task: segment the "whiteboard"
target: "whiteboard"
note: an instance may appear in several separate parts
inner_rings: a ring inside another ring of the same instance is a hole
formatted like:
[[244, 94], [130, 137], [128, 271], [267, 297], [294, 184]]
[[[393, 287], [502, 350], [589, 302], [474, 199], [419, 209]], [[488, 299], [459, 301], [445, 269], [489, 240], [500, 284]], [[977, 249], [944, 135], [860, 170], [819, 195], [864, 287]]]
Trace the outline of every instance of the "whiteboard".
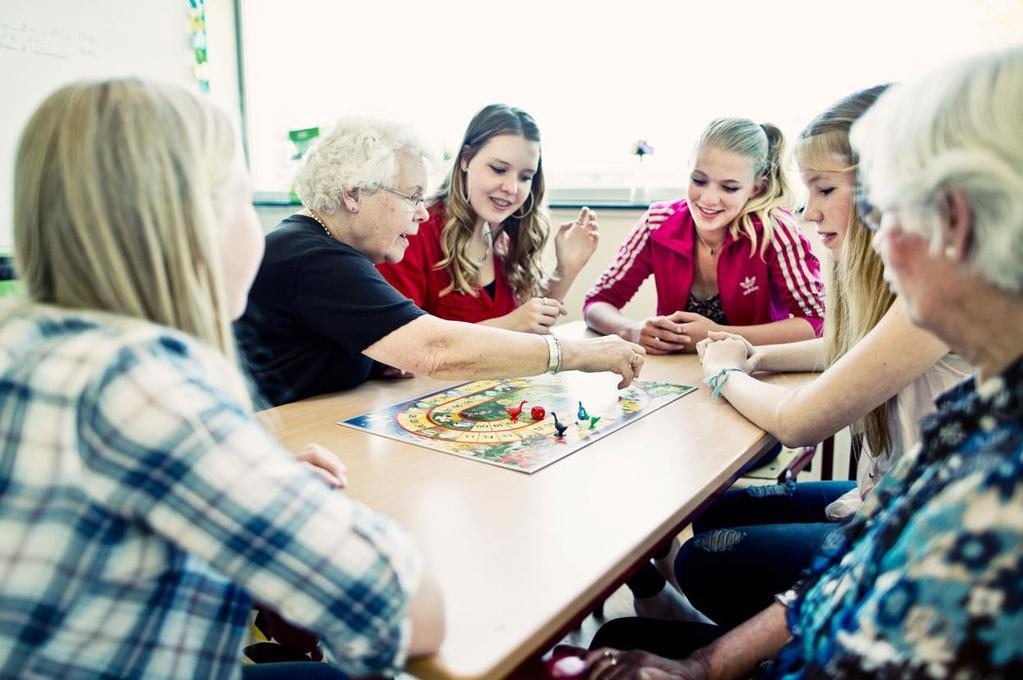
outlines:
[[0, 142], [0, 254], [12, 249], [13, 191], [13, 165], [20, 134], [30, 115], [46, 96], [58, 87], [73, 80], [125, 76], [134, 76], [174, 83], [197, 91], [188, 17], [188, 0], [93, 0], [87, 3], [76, 0], [0, 0]]

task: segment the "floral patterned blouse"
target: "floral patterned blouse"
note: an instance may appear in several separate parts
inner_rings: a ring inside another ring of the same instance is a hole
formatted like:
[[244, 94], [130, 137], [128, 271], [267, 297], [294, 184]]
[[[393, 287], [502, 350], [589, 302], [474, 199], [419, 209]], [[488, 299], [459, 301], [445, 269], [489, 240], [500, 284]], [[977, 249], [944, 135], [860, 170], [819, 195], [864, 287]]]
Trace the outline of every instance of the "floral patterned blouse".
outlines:
[[1001, 374], [976, 387], [971, 378], [938, 398], [938, 411], [922, 420], [922, 442], [881, 481], [850, 523], [831, 535], [803, 579], [787, 611], [788, 625], [793, 637], [776, 661], [765, 669], [766, 677], [793, 678], [1023, 678], [1023, 356]]

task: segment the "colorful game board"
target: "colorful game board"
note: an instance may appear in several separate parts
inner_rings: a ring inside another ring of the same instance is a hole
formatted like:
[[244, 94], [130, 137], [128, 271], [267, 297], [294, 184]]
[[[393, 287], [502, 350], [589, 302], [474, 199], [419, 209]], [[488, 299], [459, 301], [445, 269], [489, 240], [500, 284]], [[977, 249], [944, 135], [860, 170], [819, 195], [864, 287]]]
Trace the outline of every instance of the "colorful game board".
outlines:
[[[340, 424], [443, 452], [524, 472], [531, 473], [576, 451], [694, 390], [691, 386], [662, 382], [637, 381], [620, 392], [608, 376], [571, 372], [554, 376], [470, 382], [346, 420]], [[564, 434], [558, 438], [552, 413], [556, 413]], [[532, 411], [536, 405], [545, 411], [543, 419], [535, 420]], [[521, 404], [521, 413], [514, 414]]]

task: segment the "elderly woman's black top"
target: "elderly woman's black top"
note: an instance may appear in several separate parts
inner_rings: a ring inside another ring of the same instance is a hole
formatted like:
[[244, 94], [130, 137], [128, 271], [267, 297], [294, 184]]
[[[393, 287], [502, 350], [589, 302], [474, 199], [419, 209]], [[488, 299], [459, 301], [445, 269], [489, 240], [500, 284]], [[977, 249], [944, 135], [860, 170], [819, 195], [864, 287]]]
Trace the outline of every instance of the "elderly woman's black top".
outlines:
[[274, 405], [357, 386], [368, 378], [374, 361], [362, 355], [363, 349], [425, 313], [386, 282], [369, 259], [359, 251], [329, 236], [315, 220], [301, 215], [291, 215], [266, 236], [265, 255], [250, 293], [246, 312], [235, 328], [244, 363], [264, 397]]

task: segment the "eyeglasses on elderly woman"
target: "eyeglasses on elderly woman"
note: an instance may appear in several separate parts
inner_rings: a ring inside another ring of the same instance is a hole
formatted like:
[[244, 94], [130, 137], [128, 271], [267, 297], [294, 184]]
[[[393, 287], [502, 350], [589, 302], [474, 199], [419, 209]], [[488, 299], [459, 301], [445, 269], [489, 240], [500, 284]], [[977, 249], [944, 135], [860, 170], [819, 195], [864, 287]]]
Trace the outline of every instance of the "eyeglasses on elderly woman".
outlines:
[[407, 201], [412, 212], [416, 212], [419, 208], [425, 204], [425, 198], [422, 193], [418, 192], [411, 194], [405, 193], [393, 187], [382, 185], [375, 185], [373, 188], [385, 191], [401, 197]]

